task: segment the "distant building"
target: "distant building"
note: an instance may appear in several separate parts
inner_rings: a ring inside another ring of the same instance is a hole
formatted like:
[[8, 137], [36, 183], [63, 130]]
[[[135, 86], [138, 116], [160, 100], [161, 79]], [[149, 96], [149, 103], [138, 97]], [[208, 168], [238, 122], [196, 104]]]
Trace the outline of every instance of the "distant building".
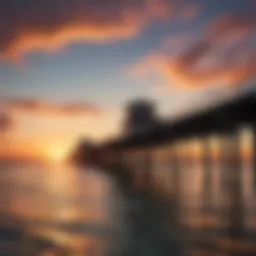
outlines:
[[132, 102], [127, 106], [126, 119], [124, 125], [124, 133], [127, 135], [131, 135], [144, 132], [155, 127], [159, 122], [156, 115], [155, 106], [153, 103], [147, 100], [137, 100]]

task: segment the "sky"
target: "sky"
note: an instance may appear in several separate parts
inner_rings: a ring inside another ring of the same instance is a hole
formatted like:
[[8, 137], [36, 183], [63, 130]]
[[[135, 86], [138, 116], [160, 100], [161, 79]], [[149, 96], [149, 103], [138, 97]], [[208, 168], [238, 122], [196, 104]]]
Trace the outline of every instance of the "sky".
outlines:
[[256, 74], [256, 5], [255, 0], [76, 0], [2, 0], [0, 11], [0, 138], [0, 157], [30, 157], [37, 158], [58, 157], [66, 153], [79, 138], [86, 137], [99, 141], [118, 135], [121, 131], [125, 105], [130, 100], [138, 98], [147, 98], [157, 103], [159, 115], [165, 118], [173, 118], [194, 109], [204, 108], [211, 104], [234, 96], [255, 82]]

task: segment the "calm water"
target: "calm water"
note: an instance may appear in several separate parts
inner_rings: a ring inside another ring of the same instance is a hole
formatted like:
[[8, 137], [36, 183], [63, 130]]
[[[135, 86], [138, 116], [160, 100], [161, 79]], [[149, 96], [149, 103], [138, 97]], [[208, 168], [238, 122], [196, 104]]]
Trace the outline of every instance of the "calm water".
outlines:
[[[72, 255], [81, 255], [79, 253], [83, 253], [82, 255], [106, 255], [101, 252], [106, 252], [114, 241], [120, 237], [120, 226], [122, 219], [120, 212], [122, 208], [116, 185], [111, 179], [103, 174], [89, 168], [86, 171], [69, 167], [57, 166], [13, 165], [2, 165], [0, 172], [0, 206], [2, 217], [0, 217], [0, 222], [12, 222], [8, 224], [18, 229], [24, 229], [29, 238], [52, 242], [56, 248], [65, 248], [68, 252], [72, 251]], [[11, 215], [15, 220], [9, 220]]]
[[[155, 202], [142, 194], [123, 195], [112, 178], [98, 171], [89, 168], [85, 170], [76, 168], [60, 166], [16, 165], [1, 165], [0, 180], [0, 234], [3, 226], [18, 232], [22, 231], [22, 248], [25, 252], [12, 255], [140, 255], [171, 255], [166, 253], [170, 248], [171, 240], [184, 249], [182, 255], [256, 255], [256, 204], [252, 170], [249, 166], [245, 166], [240, 176], [242, 188], [239, 204], [229, 203], [235, 198], [221, 181], [221, 172], [220, 168], [213, 169], [210, 190], [210, 201], [205, 205], [205, 188], [203, 180], [203, 170], [198, 166], [185, 169], [181, 173], [180, 178], [179, 205], [174, 205], [169, 201]], [[164, 191], [171, 199], [173, 181], [167, 167], [163, 165], [157, 168], [153, 174], [153, 184], [155, 191]], [[229, 231], [230, 223], [236, 227], [236, 221], [242, 219], [242, 224], [239, 224], [239, 237], [233, 238]], [[11, 255], [2, 252], [14, 249], [13, 243], [0, 241], [0, 255]], [[175, 217], [172, 213], [175, 208]], [[165, 248], [161, 253], [161, 247]], [[118, 250], [118, 254], [112, 252]]]

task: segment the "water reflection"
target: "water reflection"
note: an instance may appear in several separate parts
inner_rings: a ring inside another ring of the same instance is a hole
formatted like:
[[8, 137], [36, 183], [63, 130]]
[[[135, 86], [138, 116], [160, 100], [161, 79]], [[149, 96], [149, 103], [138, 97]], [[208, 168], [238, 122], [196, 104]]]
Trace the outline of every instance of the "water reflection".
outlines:
[[[47, 166], [17, 165], [6, 165], [1, 165], [0, 188], [1, 202], [1, 212], [5, 217], [0, 217], [1, 227], [7, 224], [20, 233], [21, 227], [17, 223], [13, 221], [13, 217], [22, 224], [22, 228], [23, 235], [30, 238], [29, 246], [41, 251], [40, 246], [33, 240], [47, 240], [51, 246], [45, 246], [48, 254], [41, 255], [60, 255], [54, 254], [54, 247], [61, 248], [61, 250], [83, 253], [91, 251], [90, 255], [104, 255], [98, 251], [102, 248], [110, 245], [117, 232], [119, 219], [117, 210], [118, 206], [118, 201], [115, 184], [105, 175], [94, 170], [80, 170], [75, 168], [60, 166], [51, 167]], [[35, 252], [30, 255], [37, 255]]]
[[[177, 199], [178, 203], [176, 204], [179, 227], [182, 232], [182, 240], [186, 251], [186, 255], [256, 255], [256, 204], [253, 179], [254, 175], [253, 159], [241, 152], [241, 139], [240, 134], [235, 133], [228, 136], [223, 136], [219, 142], [219, 148], [211, 146], [211, 141], [204, 138], [200, 141], [202, 151], [196, 156], [191, 157], [191, 141], [186, 141], [180, 144], [148, 149], [153, 151], [155, 158], [155, 162], [152, 174], [152, 179], [153, 187], [157, 194], [167, 195], [167, 199], [173, 197]], [[173, 174], [171, 179], [166, 179], [171, 172]], [[253, 154], [252, 148], [247, 154], [248, 153]]]
[[[24, 165], [1, 165], [0, 185], [1, 207], [1, 218], [0, 237], [8, 230], [10, 238], [18, 237], [22, 244], [23, 255], [115, 255], [119, 256], [146, 255], [178, 255], [215, 255], [256, 255], [256, 207], [253, 162], [245, 160], [241, 161], [238, 149], [239, 142], [232, 136], [226, 140], [223, 147], [208, 154], [202, 155], [198, 146], [191, 157], [189, 145], [195, 147], [191, 141], [182, 145], [167, 146], [133, 153], [126, 157], [125, 167], [135, 174], [133, 191], [126, 191], [119, 189], [113, 178], [101, 172], [89, 168], [85, 169], [79, 169], [72, 167], [56, 166], [52, 167]], [[5, 251], [15, 247], [5, 241]], [[20, 244], [16, 244], [15, 248], [20, 248]], [[114, 247], [116, 254], [111, 254]]]

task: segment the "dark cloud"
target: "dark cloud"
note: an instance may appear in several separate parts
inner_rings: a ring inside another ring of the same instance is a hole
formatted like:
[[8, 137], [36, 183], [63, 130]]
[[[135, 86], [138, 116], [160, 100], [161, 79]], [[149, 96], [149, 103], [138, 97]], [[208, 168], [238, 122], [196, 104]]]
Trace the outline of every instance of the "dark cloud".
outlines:
[[73, 42], [93, 42], [100, 43], [123, 39], [132, 37], [136, 35], [152, 20], [165, 17], [170, 13], [171, 0], [17, 0], [2, 0], [0, 11], [0, 51], [9, 57], [15, 57], [32, 50], [43, 50], [47, 51], [62, 47]]
[[208, 41], [204, 40], [206, 41], [200, 41], [198, 42], [189, 49], [182, 53], [180, 57], [177, 60], [177, 65], [183, 66], [184, 70], [187, 66], [189, 68], [194, 65], [196, 61], [200, 58], [202, 58], [205, 54], [209, 53], [207, 52], [211, 49], [211, 45]]
[[90, 103], [84, 102], [67, 103], [61, 104], [45, 101], [26, 98], [6, 98], [2, 99], [2, 103], [5, 107], [11, 111], [16, 112], [26, 113], [33, 114], [53, 115], [62, 116], [85, 115], [89, 115], [96, 116], [102, 113], [102, 109]]

